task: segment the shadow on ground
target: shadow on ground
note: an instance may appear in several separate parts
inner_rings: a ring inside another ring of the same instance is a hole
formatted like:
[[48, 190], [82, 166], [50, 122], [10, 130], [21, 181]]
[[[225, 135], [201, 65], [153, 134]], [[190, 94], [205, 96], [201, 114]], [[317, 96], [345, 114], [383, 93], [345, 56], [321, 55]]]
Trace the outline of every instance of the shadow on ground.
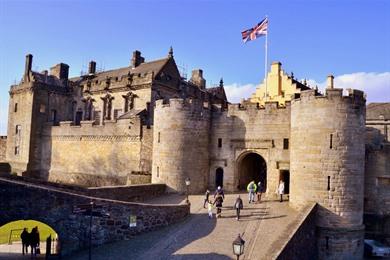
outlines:
[[[136, 259], [203, 259], [231, 259], [229, 257], [217, 254], [200, 254], [174, 255], [175, 252], [196, 240], [200, 239], [210, 234], [216, 226], [216, 218], [208, 219], [207, 214], [195, 214], [180, 223], [138, 236], [126, 241], [120, 241], [113, 243], [103, 245], [93, 248], [92, 259], [96, 260], [111, 259], [121, 260]], [[62, 259], [75, 260], [88, 259], [88, 250], [84, 250], [73, 255], [65, 257]]]

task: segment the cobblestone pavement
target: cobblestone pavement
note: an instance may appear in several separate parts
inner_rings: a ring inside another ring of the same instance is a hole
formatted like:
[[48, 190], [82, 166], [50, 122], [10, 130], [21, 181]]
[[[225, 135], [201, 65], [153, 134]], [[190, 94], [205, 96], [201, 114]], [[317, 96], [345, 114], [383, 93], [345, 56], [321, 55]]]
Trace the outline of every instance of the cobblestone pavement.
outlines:
[[[182, 222], [159, 230], [138, 236], [133, 239], [100, 246], [93, 249], [93, 259], [173, 259], [187, 260], [192, 259], [233, 259], [232, 248], [232, 242], [240, 232], [245, 242], [245, 254], [239, 259], [269, 259], [268, 253], [272, 251], [271, 244], [283, 234], [283, 230], [294, 220], [298, 213], [289, 207], [287, 202], [282, 203], [268, 199], [259, 204], [249, 204], [247, 200], [247, 194], [240, 194], [244, 202], [244, 208], [241, 213], [241, 218], [238, 222], [235, 217], [235, 212], [232, 206], [238, 194], [227, 194], [225, 200], [221, 218], [208, 219], [207, 210], [203, 208], [203, 196], [190, 196], [191, 206], [191, 216]], [[68, 258], [74, 260], [88, 259], [88, 251], [82, 251]], [[177, 197], [173, 196], [168, 200], [176, 201]], [[156, 199], [155, 203], [161, 203]]]

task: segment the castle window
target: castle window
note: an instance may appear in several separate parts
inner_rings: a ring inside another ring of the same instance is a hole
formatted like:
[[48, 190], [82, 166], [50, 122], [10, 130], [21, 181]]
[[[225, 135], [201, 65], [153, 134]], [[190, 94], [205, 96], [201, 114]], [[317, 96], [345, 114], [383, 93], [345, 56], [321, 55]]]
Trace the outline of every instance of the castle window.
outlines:
[[332, 149], [333, 147], [333, 134], [330, 134], [330, 147], [328, 148]]
[[94, 124], [96, 125], [100, 125], [101, 111], [95, 111], [94, 114]]
[[281, 91], [281, 95], [283, 99], [285, 96], [285, 92], [283, 91]]
[[288, 138], [284, 138], [283, 141], [283, 149], [288, 150], [289, 148], [289, 139]]
[[14, 150], [15, 155], [19, 155], [20, 152], [19, 147], [20, 146], [15, 146], [15, 152]]
[[51, 110], [51, 114], [50, 118], [51, 122], [56, 122], [57, 120], [57, 111], [53, 109]]
[[42, 105], [41, 103], [39, 111], [41, 113], [45, 113], [46, 111], [46, 107], [43, 103]]
[[159, 167], [157, 165], [157, 177], [159, 177]]
[[158, 143], [160, 143], [160, 132], [158, 132]]
[[122, 112], [122, 109], [114, 109], [114, 119], [117, 119]]
[[218, 138], [218, 148], [221, 148], [222, 146], [222, 138]]
[[19, 137], [20, 137], [21, 133], [21, 125], [16, 125], [15, 132], [16, 136]]
[[15, 103], [14, 110], [15, 114], [17, 111], [18, 107], [18, 103]]
[[327, 179], [327, 189], [329, 192], [330, 188], [330, 178], [332, 177], [328, 176]]

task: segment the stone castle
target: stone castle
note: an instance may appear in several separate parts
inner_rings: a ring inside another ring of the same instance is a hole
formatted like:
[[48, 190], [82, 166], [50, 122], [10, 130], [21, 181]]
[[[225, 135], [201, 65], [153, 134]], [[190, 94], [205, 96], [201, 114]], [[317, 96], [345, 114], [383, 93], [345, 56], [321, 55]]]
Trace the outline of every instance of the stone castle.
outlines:
[[[129, 66], [109, 71], [98, 72], [94, 61], [90, 61], [88, 73], [77, 78], [68, 78], [69, 66], [61, 63], [52, 67], [50, 73], [32, 71], [32, 55], [27, 55], [22, 82], [10, 88], [9, 116], [6, 159], [13, 173], [49, 181], [89, 186], [147, 183], [165, 183], [171, 191], [186, 192], [185, 179], [191, 178], [190, 193], [199, 193], [222, 185], [229, 192], [243, 190], [251, 180], [264, 182], [269, 197], [273, 195], [280, 180], [285, 180], [290, 205], [299, 208], [309, 202], [318, 203], [317, 226], [318, 247], [321, 258], [336, 257], [362, 257], [365, 226], [368, 233], [390, 236], [390, 154], [389, 135], [390, 103], [377, 103], [366, 105], [364, 92], [348, 88], [348, 94], [343, 96], [343, 89], [334, 87], [333, 76], [329, 76], [326, 90], [324, 94], [284, 72], [279, 62], [274, 62], [267, 76], [267, 92], [263, 83], [250, 98], [238, 104], [230, 104], [226, 97], [222, 79], [218, 87], [208, 88], [201, 69], [194, 70], [189, 81], [181, 76], [170, 48], [167, 58], [146, 62], [139, 51], [134, 52]], [[329, 244], [333, 245], [330, 253]]]

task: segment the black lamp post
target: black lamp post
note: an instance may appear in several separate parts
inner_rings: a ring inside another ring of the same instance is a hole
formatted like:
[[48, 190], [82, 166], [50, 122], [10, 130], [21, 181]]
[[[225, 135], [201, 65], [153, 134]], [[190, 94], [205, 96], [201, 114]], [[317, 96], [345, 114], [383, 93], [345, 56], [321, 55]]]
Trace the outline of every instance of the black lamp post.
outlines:
[[239, 260], [240, 254], [241, 256], [244, 252], [244, 248], [245, 242], [241, 237], [239, 233], [238, 236], [232, 243], [233, 247], [233, 253], [237, 256], [237, 260]]
[[189, 197], [188, 199], [189, 193], [189, 187], [191, 183], [190, 179], [188, 176], [185, 180], [186, 188], [186, 203], [189, 204]]

